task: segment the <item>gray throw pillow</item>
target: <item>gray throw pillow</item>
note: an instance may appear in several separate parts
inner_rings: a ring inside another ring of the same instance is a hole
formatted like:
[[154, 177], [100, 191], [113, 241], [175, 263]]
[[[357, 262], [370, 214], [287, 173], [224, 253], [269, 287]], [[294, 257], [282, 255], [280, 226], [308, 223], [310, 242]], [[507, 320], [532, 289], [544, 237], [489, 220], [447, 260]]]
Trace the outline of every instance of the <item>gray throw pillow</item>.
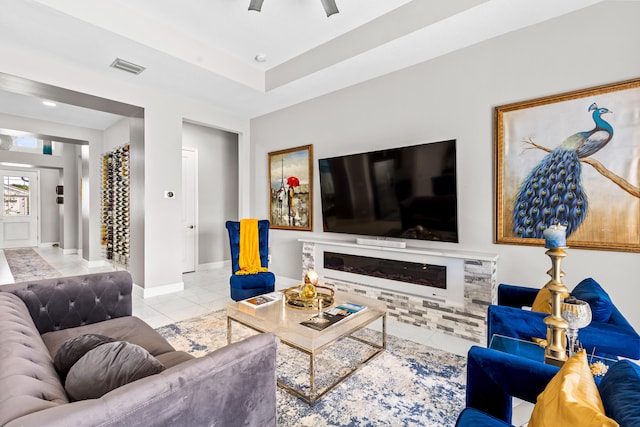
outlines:
[[80, 400], [98, 398], [112, 390], [133, 381], [161, 372], [165, 367], [145, 349], [137, 345], [122, 341], [117, 341], [101, 345], [88, 352], [72, 366], [66, 378], [65, 387], [67, 393], [72, 400]]
[[63, 382], [63, 384], [67, 374], [73, 365], [89, 351], [103, 344], [116, 341], [112, 338], [98, 334], [85, 334], [70, 339], [63, 343], [56, 353], [54, 359], [54, 365]]

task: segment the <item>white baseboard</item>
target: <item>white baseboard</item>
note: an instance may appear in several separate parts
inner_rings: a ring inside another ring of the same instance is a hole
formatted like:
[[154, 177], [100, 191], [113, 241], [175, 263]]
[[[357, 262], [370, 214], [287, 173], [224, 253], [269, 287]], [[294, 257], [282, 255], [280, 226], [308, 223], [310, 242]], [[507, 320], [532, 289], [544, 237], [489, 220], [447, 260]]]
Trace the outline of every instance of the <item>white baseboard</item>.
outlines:
[[184, 282], [179, 282], [172, 284], [165, 285], [149, 288], [144, 288], [136, 284], [134, 285], [133, 294], [143, 298], [147, 298], [178, 292], [184, 290]]
[[66, 255], [73, 254], [77, 254], [78, 250], [74, 248], [73, 249], [69, 248], [70, 249], [61, 249], [63, 254]]
[[[38, 245], [39, 248], [50, 248], [55, 246], [53, 245], [60, 245], [59, 244], [59, 242], [40, 242]], [[56, 246], [54, 247], [58, 247]]]
[[230, 270], [231, 266], [231, 261], [229, 260], [225, 260], [227, 261], [223, 261], [201, 264], [199, 264], [196, 269], [196, 271], [204, 271], [216, 269], [220, 269], [227, 268]]

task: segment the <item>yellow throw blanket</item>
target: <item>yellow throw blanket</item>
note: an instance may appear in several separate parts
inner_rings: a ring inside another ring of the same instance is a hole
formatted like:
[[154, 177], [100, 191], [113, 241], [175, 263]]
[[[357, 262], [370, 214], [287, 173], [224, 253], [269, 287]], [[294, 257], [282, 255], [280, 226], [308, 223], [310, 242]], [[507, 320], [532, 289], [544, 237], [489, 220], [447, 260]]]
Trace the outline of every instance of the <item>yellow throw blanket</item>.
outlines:
[[259, 247], [258, 219], [240, 219], [239, 264], [240, 269], [234, 274], [241, 275], [254, 274], [268, 271], [268, 269], [261, 266]]

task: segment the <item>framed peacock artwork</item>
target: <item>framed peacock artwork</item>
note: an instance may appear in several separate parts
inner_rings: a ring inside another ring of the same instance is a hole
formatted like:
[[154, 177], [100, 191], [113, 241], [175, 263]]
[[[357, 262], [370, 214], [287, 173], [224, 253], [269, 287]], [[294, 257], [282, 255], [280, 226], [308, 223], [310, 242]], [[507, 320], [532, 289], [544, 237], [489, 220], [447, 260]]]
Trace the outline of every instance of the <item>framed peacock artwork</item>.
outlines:
[[555, 223], [566, 227], [567, 245], [572, 248], [640, 252], [640, 78], [616, 83], [495, 107], [496, 243], [535, 245], [544, 245], [543, 231]]

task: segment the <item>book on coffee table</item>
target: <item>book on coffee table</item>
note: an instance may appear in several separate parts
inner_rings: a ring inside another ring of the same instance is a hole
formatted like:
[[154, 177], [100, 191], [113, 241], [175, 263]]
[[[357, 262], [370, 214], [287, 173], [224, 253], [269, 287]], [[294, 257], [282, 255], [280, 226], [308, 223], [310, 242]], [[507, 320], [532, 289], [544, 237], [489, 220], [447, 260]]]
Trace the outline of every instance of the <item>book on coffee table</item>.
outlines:
[[283, 294], [278, 291], [269, 293], [260, 295], [240, 301], [240, 303], [244, 304], [250, 307], [255, 308], [273, 303], [282, 300]]
[[346, 317], [350, 315], [354, 314], [366, 309], [366, 306], [361, 305], [349, 302], [345, 302], [335, 307], [327, 309], [324, 313]]
[[349, 316], [357, 313], [366, 309], [366, 306], [361, 305], [349, 302], [345, 302], [335, 307], [330, 308], [313, 316], [307, 320], [300, 323], [303, 325], [318, 330], [323, 330], [332, 325]]

